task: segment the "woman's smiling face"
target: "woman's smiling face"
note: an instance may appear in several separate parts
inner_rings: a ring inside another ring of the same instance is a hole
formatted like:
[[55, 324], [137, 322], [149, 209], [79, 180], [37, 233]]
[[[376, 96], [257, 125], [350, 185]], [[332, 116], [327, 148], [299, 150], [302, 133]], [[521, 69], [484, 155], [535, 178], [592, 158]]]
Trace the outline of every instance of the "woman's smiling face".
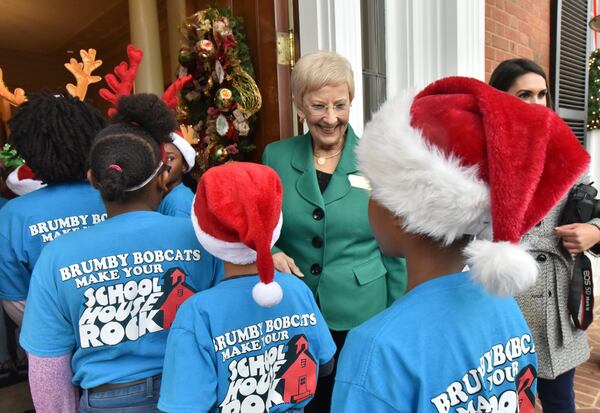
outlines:
[[350, 100], [348, 86], [347, 84], [340, 84], [335, 86], [327, 85], [315, 91], [306, 93], [303, 98], [302, 107], [298, 110], [301, 116], [305, 118], [315, 147], [327, 149], [336, 147], [342, 143], [348, 126], [349, 118]]

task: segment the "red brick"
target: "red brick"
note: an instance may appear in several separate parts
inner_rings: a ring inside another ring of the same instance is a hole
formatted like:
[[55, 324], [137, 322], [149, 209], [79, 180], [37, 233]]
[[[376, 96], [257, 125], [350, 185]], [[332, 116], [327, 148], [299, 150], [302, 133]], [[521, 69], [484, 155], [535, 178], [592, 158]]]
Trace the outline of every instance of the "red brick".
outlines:
[[517, 3], [511, 2], [507, 2], [506, 5], [505, 10], [508, 14], [516, 17], [523, 16], [523, 11], [519, 6]]
[[497, 36], [493, 35], [495, 36], [492, 36], [492, 45], [497, 48], [502, 50], [509, 51], [509, 42], [507, 39]]
[[526, 34], [522, 33], [519, 32], [519, 43], [522, 45], [530, 47], [530, 38]]
[[487, 46], [491, 46], [492, 44], [492, 32], [486, 31], [485, 36], [485, 45]]
[[509, 15], [505, 12], [496, 8], [492, 9], [492, 19], [493, 19], [505, 25], [508, 25], [509, 21]]
[[520, 38], [520, 33], [515, 30], [511, 28], [506, 28], [505, 32], [504, 33], [504, 37], [510, 41], [512, 41], [519, 42]]
[[495, 60], [495, 55], [496, 57], [495, 50], [495, 49], [489, 46], [486, 46], [485, 49], [485, 58], [488, 59]]
[[501, 23], [497, 22], [494, 25], [494, 31], [497, 36], [502, 37], [506, 37], [505, 34], [506, 26]]

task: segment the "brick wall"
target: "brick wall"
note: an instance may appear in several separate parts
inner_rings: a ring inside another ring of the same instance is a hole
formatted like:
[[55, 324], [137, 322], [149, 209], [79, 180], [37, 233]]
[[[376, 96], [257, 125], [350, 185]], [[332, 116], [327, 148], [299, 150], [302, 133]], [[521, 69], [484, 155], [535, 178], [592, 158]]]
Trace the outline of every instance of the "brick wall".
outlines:
[[521, 57], [531, 59], [541, 65], [547, 73], [549, 72], [550, 58], [550, 35], [551, 29], [550, 0], [485, 0], [485, 68], [487, 80], [497, 64], [507, 59]]

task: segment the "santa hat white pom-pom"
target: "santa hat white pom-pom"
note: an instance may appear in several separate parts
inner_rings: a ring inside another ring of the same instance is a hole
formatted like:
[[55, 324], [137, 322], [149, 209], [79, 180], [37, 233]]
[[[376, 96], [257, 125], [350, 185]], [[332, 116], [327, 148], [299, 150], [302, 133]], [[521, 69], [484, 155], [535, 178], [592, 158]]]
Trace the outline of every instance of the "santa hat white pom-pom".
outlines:
[[538, 273], [538, 267], [535, 260], [522, 246], [508, 242], [494, 242], [486, 240], [471, 241], [464, 251], [471, 273], [471, 277], [485, 288], [491, 294], [502, 296], [511, 296], [525, 291], [535, 283]]
[[283, 293], [281, 287], [277, 282], [274, 281], [267, 284], [260, 282], [255, 285], [252, 290], [252, 296], [256, 303], [263, 307], [272, 307], [280, 303], [283, 297]]

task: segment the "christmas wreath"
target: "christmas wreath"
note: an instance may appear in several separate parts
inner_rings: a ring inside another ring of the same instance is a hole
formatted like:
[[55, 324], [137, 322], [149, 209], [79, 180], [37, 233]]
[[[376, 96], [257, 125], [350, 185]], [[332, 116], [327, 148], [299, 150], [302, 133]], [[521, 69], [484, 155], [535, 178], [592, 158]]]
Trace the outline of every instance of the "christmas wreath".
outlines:
[[600, 128], [600, 49], [596, 49], [592, 53], [588, 61], [588, 68], [589, 72], [588, 81], [588, 92], [589, 96], [588, 104], [587, 127], [588, 130], [592, 130]]
[[196, 148], [198, 169], [194, 174], [196, 178], [209, 167], [233, 160], [244, 160], [246, 155], [255, 148], [251, 141], [251, 129], [256, 113], [261, 107], [261, 95], [253, 78], [254, 74], [243, 30], [242, 19], [233, 15], [228, 8], [211, 7], [196, 13], [185, 20], [182, 27], [183, 40], [178, 59], [180, 63], [178, 77], [192, 74], [192, 80], [181, 90], [179, 103], [176, 109], [177, 121], [183, 125], [192, 125], [196, 138], [192, 145]]

